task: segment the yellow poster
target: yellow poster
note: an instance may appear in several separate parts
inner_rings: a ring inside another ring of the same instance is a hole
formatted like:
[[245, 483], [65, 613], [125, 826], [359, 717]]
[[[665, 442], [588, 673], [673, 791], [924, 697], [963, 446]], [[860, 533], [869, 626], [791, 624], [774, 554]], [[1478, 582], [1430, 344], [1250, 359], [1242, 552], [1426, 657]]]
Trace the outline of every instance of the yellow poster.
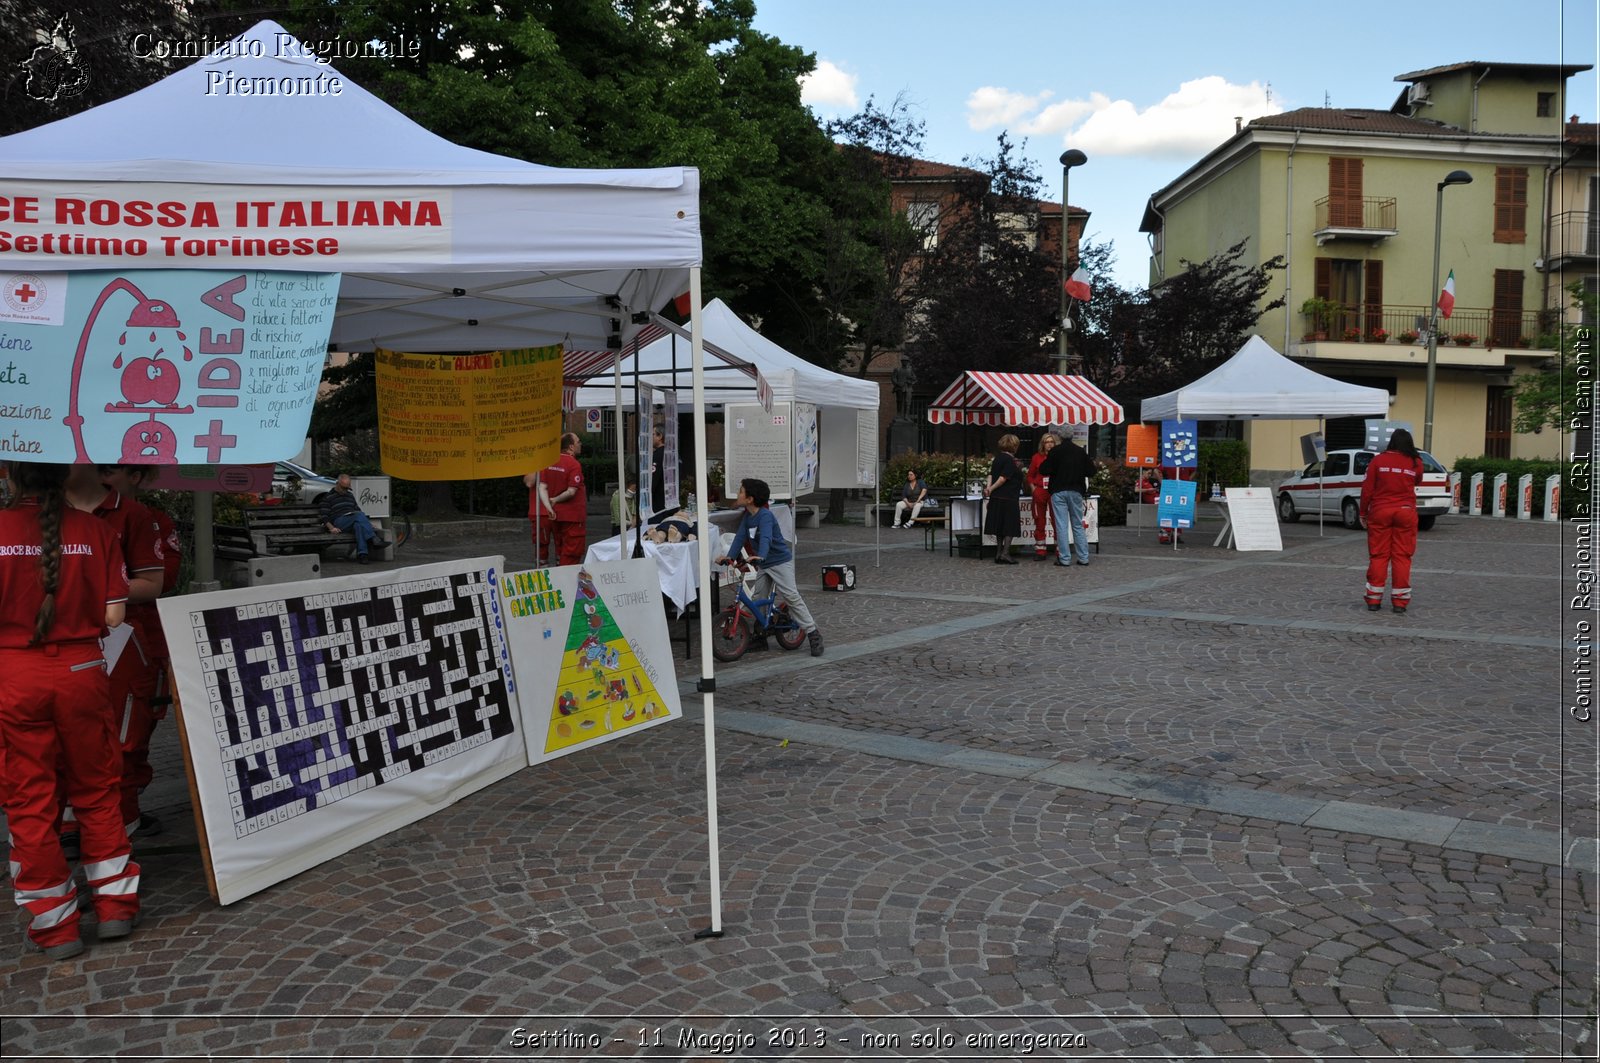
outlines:
[[491, 478], [523, 474], [550, 465], [559, 454], [563, 348], [551, 346], [466, 355], [405, 353], [378, 349], [376, 356], [376, 379], [382, 468], [389, 475], [419, 481]]

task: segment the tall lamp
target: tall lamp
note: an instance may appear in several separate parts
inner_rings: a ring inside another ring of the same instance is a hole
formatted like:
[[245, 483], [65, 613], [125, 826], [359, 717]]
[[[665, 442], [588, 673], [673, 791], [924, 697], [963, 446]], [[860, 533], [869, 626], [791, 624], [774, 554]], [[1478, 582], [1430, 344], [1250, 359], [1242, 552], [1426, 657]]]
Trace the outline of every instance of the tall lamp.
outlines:
[[1081, 151], [1070, 148], [1062, 153], [1059, 160], [1063, 168], [1062, 224], [1061, 241], [1061, 267], [1059, 292], [1058, 374], [1068, 375], [1068, 319], [1070, 300], [1066, 290], [1066, 283], [1068, 279], [1069, 218], [1070, 202], [1068, 195], [1070, 168], [1084, 164], [1088, 157]]
[[1436, 186], [1436, 204], [1435, 239], [1433, 258], [1430, 317], [1428, 339], [1425, 402], [1425, 413], [1422, 449], [1431, 452], [1434, 420], [1437, 336], [1439, 324], [1438, 305], [1443, 191], [1447, 186], [1472, 183], [1473, 177], [1465, 170], [1456, 170], [1451, 172]]

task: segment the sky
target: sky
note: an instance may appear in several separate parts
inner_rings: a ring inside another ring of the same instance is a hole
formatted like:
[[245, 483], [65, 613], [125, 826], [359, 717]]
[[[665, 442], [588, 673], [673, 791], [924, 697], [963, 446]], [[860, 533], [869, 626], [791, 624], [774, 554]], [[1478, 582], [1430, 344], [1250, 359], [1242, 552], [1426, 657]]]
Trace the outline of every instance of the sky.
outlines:
[[[1148, 242], [1138, 228], [1148, 197], [1234, 133], [1236, 120], [1319, 106], [1388, 109], [1403, 88], [1395, 75], [1465, 61], [1595, 64], [1597, 51], [1597, 4], [1592, 0], [1463, 0], [1445, 4], [1343, 0], [1336, 15], [1323, 2], [1226, 0], [1214, 4], [1153, 0], [1138, 5], [1038, 0], [757, 0], [756, 29], [816, 55], [819, 69], [803, 83], [802, 98], [823, 121], [856, 113], [870, 96], [881, 109], [901, 96], [925, 127], [923, 158], [950, 163], [993, 157], [1001, 131], [1020, 144], [1042, 178], [1042, 199], [1061, 199], [1061, 151], [1082, 150], [1089, 160], [1070, 172], [1071, 205], [1091, 212], [1085, 238], [1113, 245], [1115, 281], [1128, 288], [1148, 282]], [[1565, 112], [1589, 123], [1600, 119], [1594, 70], [1570, 78]]]

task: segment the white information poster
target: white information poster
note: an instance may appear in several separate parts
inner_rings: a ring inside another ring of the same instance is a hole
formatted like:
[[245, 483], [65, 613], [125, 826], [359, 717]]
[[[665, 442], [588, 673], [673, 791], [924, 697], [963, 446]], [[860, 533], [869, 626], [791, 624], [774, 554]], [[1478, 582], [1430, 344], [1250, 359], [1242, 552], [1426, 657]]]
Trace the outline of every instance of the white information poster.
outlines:
[[661, 501], [652, 497], [651, 461], [653, 450], [653, 415], [654, 387], [639, 381], [636, 388], [636, 445], [638, 456], [638, 509], [641, 521], [647, 521], [652, 514], [662, 507]]
[[517, 677], [528, 763], [537, 764], [682, 716], [656, 560], [648, 557], [501, 574], [499, 585], [511, 655]]
[[793, 407], [792, 437], [794, 454], [793, 469], [793, 495], [798, 496], [812, 492], [817, 488], [820, 451], [818, 417], [817, 408], [812, 404], [795, 403]]
[[157, 604], [167, 636], [206, 862], [220, 903], [229, 904], [443, 808], [528, 764], [514, 679], [496, 589], [504, 558], [483, 557], [380, 572], [161, 599]]
[[792, 422], [791, 404], [775, 402], [770, 414], [757, 404], [730, 404], [725, 407], [725, 493], [731, 498], [742, 478], [758, 478], [770, 484], [773, 499], [794, 497]]
[[682, 500], [679, 478], [680, 463], [679, 456], [679, 421], [677, 393], [675, 389], [667, 389], [663, 392], [664, 402], [664, 416], [662, 425], [664, 432], [664, 501], [657, 504], [662, 508], [677, 506]]
[[821, 488], [869, 488], [878, 486], [878, 424], [876, 411], [832, 407], [819, 411], [819, 466], [817, 486]]
[[1274, 505], [1273, 491], [1269, 488], [1230, 488], [1225, 489], [1229, 517], [1236, 549], [1240, 551], [1282, 551], [1281, 533]]

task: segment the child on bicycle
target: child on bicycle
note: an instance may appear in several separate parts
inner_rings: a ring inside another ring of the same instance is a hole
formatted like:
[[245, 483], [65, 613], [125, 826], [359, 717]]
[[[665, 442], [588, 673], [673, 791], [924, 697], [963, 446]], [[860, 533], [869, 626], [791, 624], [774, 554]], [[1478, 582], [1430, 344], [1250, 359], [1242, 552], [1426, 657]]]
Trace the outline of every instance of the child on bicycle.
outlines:
[[717, 559], [718, 564], [729, 565], [736, 564], [742, 548], [758, 571], [755, 597], [766, 596], [768, 580], [779, 597], [788, 604], [791, 617], [806, 631], [812, 657], [820, 656], [824, 653], [823, 638], [796, 586], [793, 553], [769, 507], [770, 487], [765, 481], [753, 478], [742, 479], [735, 502], [746, 511], [735, 533], [728, 555]]

